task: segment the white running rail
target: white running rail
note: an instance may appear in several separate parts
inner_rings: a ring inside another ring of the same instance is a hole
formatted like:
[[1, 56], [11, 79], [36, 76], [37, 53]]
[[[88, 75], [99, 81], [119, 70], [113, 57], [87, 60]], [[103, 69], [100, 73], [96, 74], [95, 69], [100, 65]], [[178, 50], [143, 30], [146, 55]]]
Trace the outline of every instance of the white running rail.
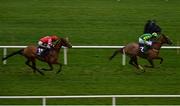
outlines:
[[[79, 49], [115, 49], [125, 47], [123, 46], [72, 46], [72, 48]], [[3, 51], [3, 56], [4, 58], [7, 54], [7, 49], [12, 48], [24, 48], [28, 46], [0, 46], [1, 49], [2, 47]], [[178, 49], [176, 50], [180, 49], [180, 46], [164, 46], [161, 48], [166, 49]], [[64, 64], [67, 65], [67, 48], [64, 47]], [[123, 54], [122, 57], [122, 65], [125, 65], [126, 61], [125, 54]], [[6, 64], [7, 63], [6, 59], [4, 62], [3, 60], [3, 64]]]
[[[47, 104], [46, 100], [49, 99], [65, 99], [80, 98], [111, 98], [112, 100], [112, 106], [116, 106], [117, 105], [116, 102], [116, 98], [179, 98], [180, 96], [180, 95], [85, 95], [87, 96], [82, 95], [80, 96], [0, 96], [0, 99], [42, 99], [42, 106], [46, 106]], [[11, 105], [13, 105], [12, 103]]]

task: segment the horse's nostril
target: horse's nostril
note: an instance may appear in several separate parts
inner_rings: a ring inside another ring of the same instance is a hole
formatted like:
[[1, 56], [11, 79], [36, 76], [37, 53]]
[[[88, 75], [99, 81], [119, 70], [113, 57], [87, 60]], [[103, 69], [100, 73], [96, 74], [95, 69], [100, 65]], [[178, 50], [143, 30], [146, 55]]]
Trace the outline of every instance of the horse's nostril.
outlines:
[[69, 48], [72, 48], [72, 46], [69, 46]]

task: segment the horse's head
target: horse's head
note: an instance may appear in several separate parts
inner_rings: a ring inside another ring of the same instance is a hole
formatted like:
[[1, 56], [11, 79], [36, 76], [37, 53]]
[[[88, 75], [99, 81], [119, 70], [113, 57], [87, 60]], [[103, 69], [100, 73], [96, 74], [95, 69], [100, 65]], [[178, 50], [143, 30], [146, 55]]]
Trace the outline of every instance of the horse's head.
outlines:
[[62, 46], [69, 47], [67, 48], [72, 48], [72, 44], [66, 39], [65, 38], [61, 38], [61, 39]]
[[163, 44], [167, 44], [171, 45], [172, 43], [172, 42], [169, 37], [163, 34], [161, 34], [160, 38], [159, 36], [159, 41]]
[[59, 38], [59, 39], [56, 44], [55, 47], [59, 47], [62, 46], [70, 48], [72, 48], [72, 46], [70, 42], [64, 38]]

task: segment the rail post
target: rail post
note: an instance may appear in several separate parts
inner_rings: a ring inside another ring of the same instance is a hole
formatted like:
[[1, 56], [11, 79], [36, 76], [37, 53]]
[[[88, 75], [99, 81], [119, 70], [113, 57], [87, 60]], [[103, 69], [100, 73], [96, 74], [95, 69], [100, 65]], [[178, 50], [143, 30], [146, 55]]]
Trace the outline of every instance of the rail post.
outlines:
[[46, 97], [43, 97], [42, 100], [42, 106], [46, 106]]
[[[67, 48], [68, 47], [64, 47], [64, 65], [67, 65], [67, 50], [68, 52]], [[69, 41], [69, 38], [68, 37], [64, 38], [68, 41]]]
[[123, 48], [122, 60], [122, 65], [125, 66], [126, 64], [126, 57], [124, 49]]
[[64, 47], [64, 65], [67, 65], [67, 49], [68, 48]]
[[112, 97], [112, 106], [116, 106], [116, 97]]
[[[180, 52], [178, 47], [177, 50], [177, 54], [179, 54]], [[179, 46], [179, 41], [177, 41], [177, 46]]]
[[[6, 57], [7, 55], [7, 48], [3, 48], [3, 57]], [[4, 59], [3, 64], [6, 64], [7, 62], [7, 60], [5, 60]]]

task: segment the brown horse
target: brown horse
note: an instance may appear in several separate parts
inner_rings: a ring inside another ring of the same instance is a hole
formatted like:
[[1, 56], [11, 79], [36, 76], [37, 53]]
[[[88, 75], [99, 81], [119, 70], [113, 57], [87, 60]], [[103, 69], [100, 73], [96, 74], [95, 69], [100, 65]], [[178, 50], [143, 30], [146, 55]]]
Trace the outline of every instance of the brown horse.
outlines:
[[[36, 71], [38, 72], [42, 75], [44, 75], [44, 73], [37, 68], [36, 65], [36, 59], [46, 62], [49, 65], [50, 69], [44, 69], [44, 68], [41, 70], [48, 70], [46, 71], [50, 70], [49, 71], [53, 70], [53, 68], [52, 64], [56, 64], [60, 66], [59, 70], [56, 72], [58, 73], [60, 72], [62, 68], [62, 64], [58, 62], [59, 53], [61, 48], [62, 48], [62, 46], [66, 47], [71, 48], [72, 46], [67, 40], [63, 38], [59, 38], [59, 39], [55, 45], [54, 47], [49, 50], [47, 55], [42, 57], [43, 56], [38, 56], [37, 54], [37, 50], [38, 48], [37, 47], [32, 45], [20, 50], [15, 52], [8, 55], [2, 59], [3, 61], [12, 56], [18, 54], [20, 54], [26, 58], [28, 60], [24, 63], [33, 69], [35, 73]], [[30, 64], [31, 63], [33, 64]]]
[[148, 62], [152, 65], [150, 66], [146, 66], [149, 67], [153, 68], [154, 66], [153, 60], [156, 59], [160, 59], [160, 61], [161, 59], [160, 64], [163, 62], [163, 58], [158, 56], [159, 55], [159, 51], [162, 45], [165, 44], [169, 44], [171, 45], [172, 43], [170, 39], [166, 36], [163, 34], [161, 34], [159, 38], [154, 42], [153, 43], [150, 49], [148, 50], [146, 54], [142, 53], [140, 50], [139, 44], [137, 43], [130, 43], [128, 44], [124, 47], [115, 51], [111, 57], [109, 58], [110, 60], [116, 56], [116, 54], [120, 52], [120, 53], [124, 53], [130, 57], [129, 65], [130, 64], [134, 66], [138, 69], [140, 69], [144, 70], [142, 66], [138, 64], [137, 58], [138, 56], [144, 58], [148, 60]]

